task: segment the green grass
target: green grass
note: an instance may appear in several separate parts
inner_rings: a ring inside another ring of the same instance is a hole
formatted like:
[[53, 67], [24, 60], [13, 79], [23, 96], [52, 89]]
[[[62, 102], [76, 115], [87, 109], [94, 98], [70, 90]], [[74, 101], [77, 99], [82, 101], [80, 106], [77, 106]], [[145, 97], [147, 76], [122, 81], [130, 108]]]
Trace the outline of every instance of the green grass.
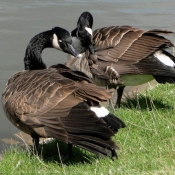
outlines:
[[14, 148], [9, 149], [4, 152], [4, 158], [0, 163], [0, 174], [8, 175], [13, 174], [25, 174], [29, 175], [40, 174], [44, 175], [53, 174], [82, 175], [89, 175], [93, 174], [104, 175], [111, 175], [115, 174], [120, 175], [139, 175], [141, 174], [146, 175], [151, 174], [160, 175], [175, 174], [175, 99], [175, 87], [172, 85], [165, 84], [167, 85], [159, 85], [154, 88], [136, 96], [135, 99], [129, 99], [121, 105], [123, 107], [116, 111], [116, 115], [125, 121], [127, 126], [125, 129], [121, 129], [114, 139], [120, 147], [120, 151], [118, 151], [118, 159], [112, 160], [109, 158], [104, 159], [97, 157], [87, 151], [80, 149], [77, 147], [74, 148], [74, 157], [70, 160], [64, 159], [60, 162], [58, 147], [58, 144], [61, 154], [66, 154], [66, 145], [59, 143], [56, 141], [44, 145], [40, 147], [40, 153], [39, 157], [34, 156], [30, 153], [18, 148]]

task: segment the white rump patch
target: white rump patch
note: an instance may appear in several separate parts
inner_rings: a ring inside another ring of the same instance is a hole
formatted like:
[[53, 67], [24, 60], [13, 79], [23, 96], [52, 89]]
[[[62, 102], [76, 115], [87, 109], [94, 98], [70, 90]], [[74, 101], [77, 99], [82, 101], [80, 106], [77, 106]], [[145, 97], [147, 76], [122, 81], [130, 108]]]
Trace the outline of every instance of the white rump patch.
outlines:
[[94, 113], [98, 116], [96, 117], [102, 118], [108, 115], [109, 113], [109, 112], [106, 108], [102, 106], [103, 107], [97, 107], [94, 106], [90, 107], [90, 110], [94, 112], [96, 112]]
[[92, 29], [87, 27], [85, 27], [85, 29], [91, 36], [92, 34]]
[[158, 58], [162, 63], [168, 66], [173, 67], [175, 66], [175, 63], [166, 55], [161, 52], [163, 51], [158, 51], [154, 53], [154, 56]]
[[53, 39], [52, 43], [53, 47], [57, 49], [62, 51], [62, 50], [59, 45], [58, 40], [58, 38], [56, 34], [53, 34]]

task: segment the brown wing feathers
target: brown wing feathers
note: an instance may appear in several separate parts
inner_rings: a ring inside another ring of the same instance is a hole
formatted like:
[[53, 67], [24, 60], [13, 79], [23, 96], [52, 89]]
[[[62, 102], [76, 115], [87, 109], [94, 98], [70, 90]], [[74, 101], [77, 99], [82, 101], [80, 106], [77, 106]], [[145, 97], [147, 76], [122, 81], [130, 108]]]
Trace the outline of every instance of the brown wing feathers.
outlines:
[[[94, 48], [97, 54], [98, 60], [95, 64], [101, 65], [112, 66], [120, 75], [125, 74], [151, 74], [149, 67], [150, 65], [151, 67], [156, 66], [152, 71], [153, 73], [156, 69], [157, 74], [161, 75], [163, 73], [165, 76], [165, 72], [161, 70], [162, 65], [159, 64], [155, 65], [154, 62], [157, 61], [148, 57], [153, 54], [160, 49], [163, 49], [168, 47], [172, 47], [173, 45], [169, 40], [159, 35], [164, 34], [171, 34], [174, 32], [163, 30], [157, 30], [159, 29], [151, 30], [142, 30], [129, 26], [113, 26], [111, 27], [106, 27], [99, 29], [95, 30], [93, 39], [94, 41]], [[164, 70], [170, 72], [172, 71]]]
[[66, 129], [68, 132], [69, 142], [86, 149], [93, 152], [98, 155], [108, 155], [111, 151], [113, 149], [118, 149], [118, 146], [110, 139], [114, 134], [111, 130], [106, 127], [106, 123], [101, 119], [95, 116], [93, 112], [89, 110], [89, 106], [86, 103], [82, 102], [72, 108], [68, 116], [64, 117], [62, 120], [63, 124], [65, 124]]
[[[108, 128], [106, 122], [102, 119], [98, 118], [94, 112], [90, 110], [90, 105], [98, 105], [99, 101], [104, 101], [110, 98], [110, 94], [103, 90], [98, 88], [93, 84], [86, 81], [87, 77], [83, 78], [83, 74], [78, 74], [66, 68], [54, 68], [52, 67], [41, 71], [27, 71], [21, 72], [12, 77], [8, 83], [5, 91], [2, 97], [3, 106], [5, 106], [6, 112], [12, 116], [17, 118], [17, 120], [11, 120], [18, 128], [29, 134], [36, 134], [42, 137], [52, 137], [57, 138], [61, 141], [79, 146], [100, 155], [112, 155], [112, 149], [118, 149], [118, 146], [110, 138], [115, 135], [112, 130]], [[73, 75], [71, 80], [65, 77], [57, 72], [64, 72], [65, 70], [69, 72], [68, 76]]]
[[[170, 41], [163, 37], [156, 34], [167, 34], [172, 33], [171, 31], [153, 30], [146, 31], [135, 28], [128, 26], [111, 26], [113, 27], [108, 27], [95, 30], [93, 39], [94, 41], [94, 48], [98, 56], [99, 53], [99, 60], [100, 59], [107, 61], [112, 58], [113, 60], [114, 61], [118, 59], [126, 60], [130, 60], [134, 59], [136, 61], [142, 59], [151, 54], [157, 50], [161, 47], [170, 47], [174, 45], [170, 42]], [[100, 55], [105, 55], [105, 51], [107, 52], [106, 57], [104, 60]]]

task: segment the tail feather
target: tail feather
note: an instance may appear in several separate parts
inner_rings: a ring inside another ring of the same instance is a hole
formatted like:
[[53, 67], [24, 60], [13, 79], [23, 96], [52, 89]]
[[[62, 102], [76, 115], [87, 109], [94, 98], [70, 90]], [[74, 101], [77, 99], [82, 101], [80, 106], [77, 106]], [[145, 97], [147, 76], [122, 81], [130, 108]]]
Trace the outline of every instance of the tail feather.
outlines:
[[[157, 75], [153, 75], [153, 76], [158, 83], [166, 84], [165, 83], [175, 84], [175, 67], [169, 67], [165, 66], [165, 68], [163, 68], [167, 70], [162, 70], [160, 71], [165, 72], [165, 75], [168, 75], [166, 74], [168, 71], [169, 75], [168, 76]], [[166, 55], [168, 57], [175, 63], [175, 57], [171, 54], [168, 52], [164, 50], [162, 50], [162, 54]]]
[[118, 129], [126, 127], [125, 123], [120, 119], [112, 114], [110, 113], [105, 117], [103, 119], [107, 124], [108, 128], [112, 128], [111, 129], [115, 134], [118, 130]]
[[175, 77], [169, 77], [163, 76], [153, 75], [153, 76], [158, 83], [165, 84], [166, 83], [175, 84]]
[[42, 120], [43, 128], [44, 129], [46, 136], [44, 137], [52, 137], [57, 138], [61, 141], [75, 145], [94, 153], [98, 155], [104, 156], [117, 157], [115, 150], [118, 150], [119, 148], [116, 143], [112, 140], [112, 138], [117, 131], [121, 128], [125, 127], [125, 124], [118, 118], [111, 114], [108, 114], [107, 117], [98, 117], [94, 111], [92, 111], [88, 103], [84, 102], [80, 102], [75, 106], [71, 108], [68, 114], [62, 117], [56, 117], [51, 119], [53, 120], [49, 122], [44, 118], [40, 118], [40, 123]]
[[[75, 142], [75, 146], [76, 145], [93, 153], [99, 156], [105, 157], [106, 156], [113, 157], [117, 157], [117, 155], [114, 149], [105, 148], [103, 147], [99, 147], [96, 145], [94, 144], [90, 144], [92, 145], [85, 143], [87, 142], [82, 143], [84, 142], [80, 142], [76, 144]], [[115, 155], [113, 155], [113, 152], [115, 152]]]
[[114, 141], [113, 141], [109, 138], [110, 139], [106, 139], [94, 136], [84, 135], [79, 135], [69, 134], [69, 142], [73, 144], [74, 145], [78, 146], [82, 148], [92, 152], [98, 155], [104, 156], [108, 156], [113, 157], [113, 154], [114, 150], [119, 150], [119, 148]]

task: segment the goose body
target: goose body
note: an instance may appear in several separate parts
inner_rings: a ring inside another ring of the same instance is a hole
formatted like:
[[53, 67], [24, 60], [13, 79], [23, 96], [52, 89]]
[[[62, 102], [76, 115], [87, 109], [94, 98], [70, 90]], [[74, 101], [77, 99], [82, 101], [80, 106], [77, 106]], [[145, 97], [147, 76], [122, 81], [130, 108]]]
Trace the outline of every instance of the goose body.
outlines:
[[[17, 73], [9, 79], [1, 98], [4, 111], [9, 120], [19, 129], [30, 135], [33, 139], [35, 149], [38, 146], [40, 137], [49, 138], [56, 138], [65, 143], [71, 145], [76, 145], [92, 152], [98, 155], [106, 156], [108, 155], [112, 157], [117, 156], [115, 151], [118, 147], [115, 142], [111, 139], [117, 132], [121, 128], [125, 126], [125, 125], [120, 119], [113, 115], [105, 108], [100, 106], [99, 102], [104, 101], [110, 98], [110, 94], [94, 85], [88, 77], [81, 72], [73, 71], [65, 66], [60, 64], [54, 65], [48, 68], [47, 69], [41, 58], [41, 53], [44, 48], [53, 46], [53, 47], [73, 55], [77, 55], [76, 51], [71, 44], [72, 42], [68, 33], [64, 30], [57, 28], [57, 35], [54, 35], [56, 31], [51, 31], [52, 34], [48, 37], [47, 32], [36, 35], [30, 42], [27, 47], [24, 62], [26, 70]], [[55, 41], [53, 35], [57, 38]], [[58, 34], [62, 31], [61, 36]], [[67, 47], [71, 48], [70, 52]]]
[[[172, 42], [162, 35], [173, 34], [173, 32], [164, 30], [160, 30], [156, 29], [152, 30], [144, 30], [140, 29], [130, 26], [111, 26], [97, 29], [93, 32], [92, 39], [93, 37], [93, 43], [94, 55], [90, 53], [83, 54], [86, 59], [89, 65], [89, 69], [93, 77], [99, 78], [105, 81], [101, 84], [111, 87], [115, 87], [119, 86], [119, 89], [128, 86], [134, 86], [142, 84], [147, 82], [153, 79], [160, 83], [175, 83], [175, 57], [165, 50], [173, 46]], [[117, 105], [120, 106], [121, 97], [117, 102]], [[65, 64], [71, 67], [70, 60]], [[108, 78], [100, 76], [105, 73]], [[85, 21], [90, 19], [84, 18]], [[73, 33], [78, 33], [78, 27], [76, 32]], [[76, 66], [78, 71], [80, 69]], [[88, 52], [88, 49], [85, 50]], [[110, 69], [110, 72], [107, 70]]]

